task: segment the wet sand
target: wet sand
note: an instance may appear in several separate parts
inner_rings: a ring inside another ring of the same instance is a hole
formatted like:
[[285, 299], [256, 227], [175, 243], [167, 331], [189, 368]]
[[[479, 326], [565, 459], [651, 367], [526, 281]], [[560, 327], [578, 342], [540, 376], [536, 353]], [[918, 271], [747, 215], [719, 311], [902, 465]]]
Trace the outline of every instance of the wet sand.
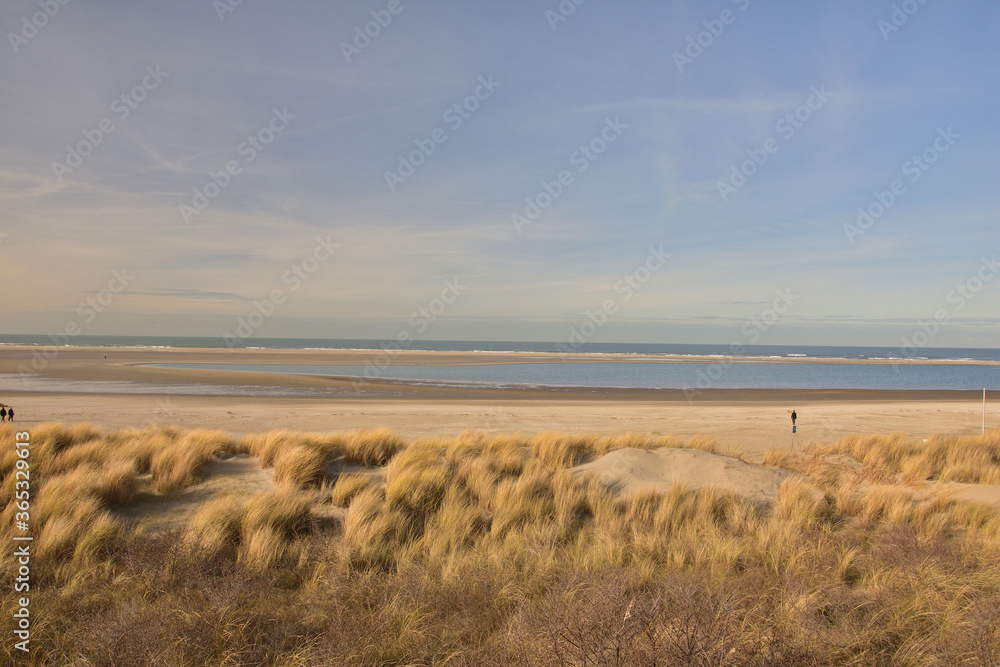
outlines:
[[[0, 374], [28, 369], [49, 381], [150, 383], [157, 386], [205, 384], [316, 393], [312, 396], [209, 396], [160, 393], [99, 393], [33, 392], [13, 390], [2, 394], [0, 402], [16, 406], [17, 421], [28, 426], [48, 421], [89, 422], [105, 427], [141, 426], [151, 422], [191, 428], [220, 428], [235, 434], [282, 428], [311, 431], [349, 430], [387, 426], [408, 437], [449, 436], [467, 429], [532, 433], [553, 430], [603, 433], [626, 432], [711, 436], [727, 447], [759, 454], [770, 448], [800, 446], [808, 440], [830, 442], [851, 433], [903, 433], [920, 439], [934, 433], [975, 434], [982, 429], [982, 392], [946, 391], [764, 390], [708, 390], [690, 402], [681, 390], [559, 388], [555, 389], [466, 389], [407, 385], [382, 380], [359, 382], [324, 377], [200, 370], [149, 368], [146, 363], [352, 364], [379, 363], [377, 351], [350, 351], [106, 348], [47, 348], [0, 346]], [[718, 360], [713, 358], [673, 358], [608, 355], [582, 360], [577, 356], [534, 353], [406, 352], [390, 359], [397, 364], [485, 364], [523, 362], [652, 361], [666, 363]], [[987, 430], [1000, 420], [1000, 391], [988, 394]], [[793, 438], [789, 412], [798, 410], [798, 432]], [[818, 360], [797, 357], [783, 363], [814, 363]]]

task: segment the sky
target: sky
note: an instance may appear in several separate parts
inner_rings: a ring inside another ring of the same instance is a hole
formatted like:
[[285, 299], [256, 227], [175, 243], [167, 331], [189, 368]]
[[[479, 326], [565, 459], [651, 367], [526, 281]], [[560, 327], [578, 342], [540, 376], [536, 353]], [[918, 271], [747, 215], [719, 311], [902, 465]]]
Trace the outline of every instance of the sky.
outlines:
[[6, 0], [0, 11], [0, 334], [217, 336], [247, 342], [256, 337], [383, 338], [680, 343], [995, 347], [1000, 339], [1000, 234], [1000, 5], [992, 1], [935, 0], [806, 2], [747, 0], [696, 2], [577, 0], [496, 3], [420, 0], [315, 2]]

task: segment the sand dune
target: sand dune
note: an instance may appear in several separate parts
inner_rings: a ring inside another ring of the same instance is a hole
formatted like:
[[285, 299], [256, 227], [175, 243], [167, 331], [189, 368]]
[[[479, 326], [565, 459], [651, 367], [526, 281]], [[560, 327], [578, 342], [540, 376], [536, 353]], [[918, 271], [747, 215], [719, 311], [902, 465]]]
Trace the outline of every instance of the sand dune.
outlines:
[[151, 475], [146, 475], [139, 477], [140, 491], [133, 503], [114, 512], [119, 518], [136, 522], [153, 531], [183, 526], [189, 517], [206, 501], [223, 494], [251, 495], [268, 492], [274, 488], [273, 469], [262, 469], [258, 459], [241, 454], [209, 463], [202, 472], [202, 481], [184, 490], [166, 493], [160, 493], [153, 490]]
[[683, 483], [693, 491], [709, 485], [760, 502], [772, 502], [782, 481], [792, 473], [785, 470], [750, 464], [738, 459], [695, 449], [664, 448], [656, 450], [644, 450], [629, 448], [611, 452], [596, 460], [573, 468], [576, 474], [596, 473], [603, 483], [622, 493], [633, 493], [647, 491], [664, 492], [676, 483]]
[[971, 484], [949, 483], [947, 488], [955, 492], [955, 496], [958, 500], [970, 503], [987, 505], [995, 508], [1000, 509], [1000, 485], [978, 484]]

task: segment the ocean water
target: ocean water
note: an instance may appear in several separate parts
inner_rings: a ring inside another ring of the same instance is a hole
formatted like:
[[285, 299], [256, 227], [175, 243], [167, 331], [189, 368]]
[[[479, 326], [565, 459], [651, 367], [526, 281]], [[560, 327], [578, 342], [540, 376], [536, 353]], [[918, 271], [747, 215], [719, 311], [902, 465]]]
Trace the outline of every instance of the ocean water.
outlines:
[[[408, 383], [458, 387], [567, 387], [680, 389], [691, 391], [713, 389], [844, 389], [899, 390], [1000, 390], [1000, 366], [961, 364], [893, 364], [849, 363], [870, 360], [900, 360], [904, 356], [898, 348], [829, 346], [746, 346], [739, 363], [733, 363], [729, 346], [700, 344], [636, 344], [590, 343], [581, 345], [575, 354], [588, 359], [588, 363], [550, 362], [447, 366], [410, 366], [384, 351], [392, 348], [392, 341], [361, 339], [277, 339], [255, 338], [245, 342], [248, 348], [273, 349], [366, 350], [372, 353], [357, 365], [256, 365], [216, 364], [172, 365], [176, 367], [270, 372], [349, 378], [380, 378]], [[300, 395], [309, 391], [268, 386], [225, 387], [211, 384], [173, 385], [140, 385], [136, 383], [68, 383], [43, 377], [0, 377], [0, 390], [130, 393], [170, 393], [240, 395]], [[71, 339], [71, 346], [158, 348], [227, 348], [221, 338], [78, 336]], [[471, 351], [555, 353], [560, 349], [555, 342], [413, 341], [407, 349], [433, 351]], [[948, 348], [926, 348], [908, 359], [944, 361], [1000, 361], [1000, 349]], [[662, 363], [601, 361], [609, 354], [716, 357], [711, 362]], [[53, 345], [48, 336], [0, 336], [0, 345]], [[804, 357], [841, 360], [836, 364], [776, 362]]]
[[[742, 356], [762, 359], [806, 356], [824, 359], [896, 359], [1000, 361], [1000, 348], [923, 348], [910, 355], [904, 355], [899, 347], [789, 346], [747, 345]], [[723, 357], [731, 355], [730, 345], [654, 343], [584, 343], [575, 351], [581, 354], [608, 354], [714, 356]], [[69, 346], [173, 348], [181, 347], [228, 348], [222, 337], [123, 336], [93, 336], [79, 335], [70, 339]], [[332, 339], [250, 338], [240, 345], [245, 348], [285, 349], [382, 350], [399, 346], [395, 341], [372, 339]], [[557, 352], [567, 347], [565, 343], [546, 342], [464, 341], [443, 341], [412, 341], [406, 349], [432, 351]], [[7, 344], [50, 346], [57, 343], [45, 335], [0, 335], [0, 345]]]

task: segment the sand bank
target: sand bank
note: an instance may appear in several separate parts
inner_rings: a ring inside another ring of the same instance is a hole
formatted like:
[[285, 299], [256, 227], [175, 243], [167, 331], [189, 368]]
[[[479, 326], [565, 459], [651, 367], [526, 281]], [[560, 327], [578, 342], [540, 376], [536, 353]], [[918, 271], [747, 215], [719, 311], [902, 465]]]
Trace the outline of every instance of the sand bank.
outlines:
[[[604, 433], [631, 431], [687, 437], [702, 433], [747, 453], [761, 453], [770, 448], [800, 446], [808, 440], [830, 442], [851, 433], [903, 433], [917, 438], [936, 433], [975, 434], [981, 430], [981, 392], [809, 390], [708, 390], [691, 402], [680, 390], [560, 388], [556, 389], [464, 389], [414, 386], [381, 381], [358, 383], [322, 377], [219, 371], [149, 368], [146, 363], [230, 363], [323, 364], [364, 363], [375, 358], [371, 351], [253, 350], [112, 348], [40, 348], [24, 346], [0, 346], [0, 373], [15, 373], [35, 360], [42, 378], [83, 382], [141, 382], [163, 385], [210, 384], [236, 386], [256, 385], [318, 392], [323, 395], [287, 397], [113, 393], [95, 394], [16, 391], [7, 391], [0, 401], [17, 406], [18, 422], [28, 425], [51, 421], [75, 422], [90, 421], [105, 427], [140, 426], [153, 422], [192, 428], [220, 428], [236, 434], [282, 428], [312, 431], [349, 430], [387, 426], [408, 437], [447, 436], [469, 429], [531, 433], [553, 430]], [[487, 353], [404, 352], [394, 363], [431, 364], [464, 363], [551, 362], [554, 355], [531, 353]], [[986, 428], [994, 427], [1000, 418], [999, 392], [990, 392]], [[793, 441], [789, 412], [794, 408], [799, 412], [798, 431]], [[641, 360], [629, 355], [622, 360]], [[802, 358], [787, 363], [806, 363]]]

